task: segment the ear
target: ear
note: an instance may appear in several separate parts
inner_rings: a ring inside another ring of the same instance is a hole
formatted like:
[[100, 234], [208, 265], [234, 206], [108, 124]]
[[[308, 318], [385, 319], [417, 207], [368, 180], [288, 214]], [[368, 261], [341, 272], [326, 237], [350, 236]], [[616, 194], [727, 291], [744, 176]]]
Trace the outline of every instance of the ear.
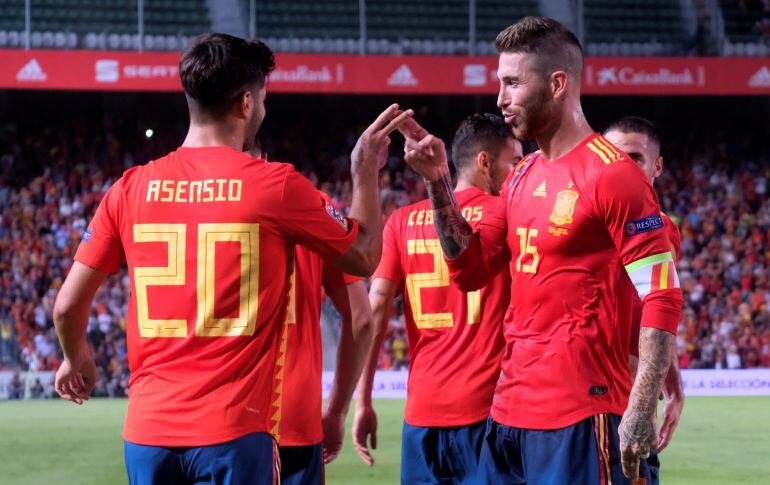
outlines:
[[247, 90], [241, 95], [240, 106], [240, 115], [248, 120], [251, 116], [251, 114], [255, 107], [255, 100], [251, 91]]
[[660, 155], [654, 163], [653, 178], [656, 178], [660, 176], [662, 172], [663, 168], [663, 157], [661, 156]]
[[552, 73], [549, 80], [553, 98], [558, 99], [566, 95], [569, 83], [569, 78], [568, 74], [564, 71], [556, 71]]
[[477, 155], [475, 159], [476, 168], [481, 172], [487, 174], [491, 173], [492, 169], [492, 158], [488, 152], [481, 150]]

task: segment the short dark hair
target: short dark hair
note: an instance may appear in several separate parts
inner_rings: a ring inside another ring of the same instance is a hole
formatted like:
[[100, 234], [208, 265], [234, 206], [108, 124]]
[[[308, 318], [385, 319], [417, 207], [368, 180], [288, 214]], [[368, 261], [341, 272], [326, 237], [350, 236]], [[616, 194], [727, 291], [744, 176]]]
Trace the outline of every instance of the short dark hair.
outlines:
[[660, 147], [661, 143], [659, 134], [653, 122], [645, 118], [637, 116], [625, 116], [613, 122], [605, 129], [604, 133], [605, 135], [611, 131], [619, 131], [623, 133], [641, 133], [646, 135], [648, 139]]
[[454, 136], [451, 149], [452, 155], [452, 161], [458, 172], [467, 169], [480, 151], [486, 151], [496, 156], [509, 138], [514, 138], [511, 127], [507, 125], [501, 116], [489, 113], [470, 115], [462, 121]]
[[583, 62], [583, 51], [580, 42], [574, 34], [563, 25], [554, 19], [534, 16], [527, 16], [500, 32], [494, 42], [498, 53], [521, 53], [534, 54], [541, 72], [546, 75], [556, 70], [564, 70], [570, 74], [578, 76], [578, 81], [582, 74]]
[[274, 55], [270, 48], [261, 41], [249, 40], [222, 33], [209, 33], [198, 36], [181, 58], [179, 68], [182, 86], [187, 97], [195, 101], [202, 110], [217, 114], [241, 91], [256, 84], [261, 89], [265, 84], [265, 79], [275, 67]]

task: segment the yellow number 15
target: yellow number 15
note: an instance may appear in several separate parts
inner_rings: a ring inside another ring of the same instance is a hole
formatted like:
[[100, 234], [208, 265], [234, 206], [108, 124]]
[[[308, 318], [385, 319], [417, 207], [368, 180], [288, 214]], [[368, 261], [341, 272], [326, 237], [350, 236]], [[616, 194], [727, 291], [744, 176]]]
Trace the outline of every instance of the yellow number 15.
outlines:
[[[516, 260], [516, 271], [534, 274], [537, 272], [540, 257], [537, 248], [532, 241], [538, 234], [538, 230], [522, 227], [518, 227], [515, 233], [519, 236], [520, 248], [519, 256]], [[531, 255], [531, 262], [527, 264], [522, 263], [525, 255]]]
[[[259, 224], [224, 223], [198, 224], [197, 275], [196, 289], [197, 295], [197, 315], [194, 334], [201, 337], [249, 336], [254, 333], [258, 307], [259, 279]], [[186, 284], [186, 242], [187, 226], [183, 224], [135, 224], [133, 228], [134, 243], [163, 242], [167, 244], [167, 265], [159, 267], [134, 267], [139, 332], [142, 337], [187, 337], [187, 319], [150, 319], [147, 292], [149, 286], [180, 286]], [[217, 242], [240, 242], [240, 284], [238, 317], [233, 318], [216, 318], [214, 314], [215, 302], [215, 250]]]

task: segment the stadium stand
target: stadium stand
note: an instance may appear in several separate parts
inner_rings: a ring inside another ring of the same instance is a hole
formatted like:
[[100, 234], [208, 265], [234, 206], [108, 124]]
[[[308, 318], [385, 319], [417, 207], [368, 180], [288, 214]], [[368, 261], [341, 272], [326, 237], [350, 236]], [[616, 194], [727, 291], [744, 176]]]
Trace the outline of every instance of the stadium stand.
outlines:
[[[256, 1], [253, 26], [250, 13], [252, 0], [144, 0], [143, 5], [143, 37], [139, 35], [137, 3], [117, 0], [40, 0], [31, 4], [30, 48], [122, 50], [183, 50], [193, 35], [213, 30], [222, 30], [240, 34], [252, 31], [279, 52], [328, 53], [359, 53], [399, 55], [418, 54], [437, 55], [494, 54], [493, 39], [501, 29], [523, 16], [543, 14], [538, 0], [476, 0], [475, 44], [470, 46], [469, 23], [469, 2], [465, 0], [428, 0], [421, 2], [402, 0], [365, 0], [365, 41], [361, 42], [359, 0], [306, 1]], [[586, 0], [584, 4], [584, 44], [589, 55], [687, 55], [766, 56], [770, 51], [770, 3], [766, 0], [731, 0], [682, 2], [675, 0]], [[0, 49], [25, 47], [25, 0], [0, 0]], [[213, 21], [223, 8], [232, 10], [230, 25]]]
[[675, 0], [587, 0], [584, 4], [584, 11], [586, 30], [585, 40], [588, 52], [597, 55], [673, 55], [685, 52], [690, 39], [686, 31], [679, 1]]
[[757, 41], [762, 37], [762, 33], [759, 28], [758, 24], [762, 17], [763, 11], [762, 2], [756, 1], [720, 0], [720, 5], [723, 15], [726, 35], [731, 42], [752, 42]]
[[[30, 11], [30, 47], [35, 48], [67, 48], [138, 50], [140, 46], [137, 3], [118, 0], [40, 0], [34, 2]], [[162, 50], [182, 50], [187, 44], [189, 37], [211, 30], [206, 0], [148, 0], [144, 2], [144, 48]], [[0, 0], [0, 47], [20, 47], [24, 46], [25, 12], [25, 0]]]
[[[319, 39], [339, 38], [344, 39], [359, 39], [359, 5], [357, 0], [333, 0], [325, 2], [314, 2], [310, 1], [288, 2], [273, 1], [261, 2], [257, 3], [257, 29], [259, 36], [281, 38], [279, 37], [296, 38]], [[244, 10], [248, 8], [248, 0], [244, 4]]]
[[476, 3], [476, 14], [477, 38], [483, 42], [492, 42], [500, 31], [512, 23], [511, 19], [517, 19], [531, 15], [540, 15], [540, 10], [537, 1], [527, 0], [522, 0], [514, 2], [503, 0], [483, 0]]
[[757, 56], [764, 57], [770, 54], [770, 1], [764, 0], [720, 0], [720, 10], [724, 27], [724, 38], [722, 54], [726, 56]]
[[[746, 133], [722, 132], [701, 135], [697, 132], [677, 134], [676, 139], [684, 141], [666, 149], [666, 170], [656, 184], [664, 210], [680, 225], [683, 238], [679, 272], [686, 305], [678, 334], [679, 359], [683, 368], [735, 368], [770, 367], [770, 173], [768, 137], [758, 137], [759, 143], [749, 140]], [[61, 358], [52, 323], [51, 308], [85, 227], [103, 195], [124, 169], [173, 147], [178, 137], [149, 141], [116, 122], [100, 124], [92, 120], [71, 124], [46, 123], [46, 128], [24, 128], [9, 123], [0, 128], [0, 370], [26, 369], [55, 370]], [[300, 167], [344, 211], [349, 207], [351, 194], [346, 167], [356, 128], [353, 124], [335, 123], [325, 127], [300, 119], [286, 133], [274, 132], [264, 149], [282, 159], [301, 160]], [[128, 373], [126, 360], [125, 313], [130, 289], [126, 271], [119, 272], [99, 291], [88, 325], [88, 334], [95, 351], [100, 372], [97, 395], [121, 396], [126, 392]], [[426, 195], [415, 173], [407, 170], [396, 153], [382, 173], [381, 194], [385, 215]], [[380, 368], [397, 369], [408, 365], [401, 300], [396, 300], [388, 339], [380, 359]], [[330, 307], [323, 310], [325, 334], [339, 336], [339, 322]], [[297, 133], [302, 133], [304, 143], [296, 143]]]

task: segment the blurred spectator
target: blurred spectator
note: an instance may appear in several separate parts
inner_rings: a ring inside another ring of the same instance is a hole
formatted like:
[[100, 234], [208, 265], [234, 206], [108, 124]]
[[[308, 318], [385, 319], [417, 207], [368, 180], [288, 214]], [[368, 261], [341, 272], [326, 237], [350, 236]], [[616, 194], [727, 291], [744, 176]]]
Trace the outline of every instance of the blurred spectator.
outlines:
[[[678, 144], [666, 147], [666, 170], [656, 184], [663, 210], [681, 226], [683, 254], [678, 269], [686, 304], [676, 340], [682, 368], [743, 368], [770, 367], [770, 166], [768, 142], [758, 143], [741, 133], [710, 133], [702, 136], [695, 132], [677, 136]], [[128, 140], [116, 126], [98, 127], [48, 127], [41, 131], [26, 131], [14, 126], [0, 127], [0, 371], [19, 368], [54, 371], [62, 360], [51, 318], [53, 305], [85, 227], [103, 195], [126, 167], [150, 157], [146, 152], [120, 145], [117, 140]], [[87, 327], [99, 373], [94, 396], [126, 396], [129, 376], [124, 320], [131, 286], [125, 269], [109, 277], [97, 294]], [[347, 166], [353, 138], [350, 127], [325, 127], [315, 138], [313, 125], [301, 129], [308, 146], [290, 143], [275, 135], [266, 149], [299, 161], [298, 167], [326, 193], [343, 213], [349, 209], [352, 193]], [[398, 155], [391, 156], [381, 175], [381, 197], [385, 219], [399, 206], [415, 202], [427, 196], [417, 174], [405, 168]], [[389, 334], [379, 359], [380, 369], [399, 369], [409, 365], [401, 297], [394, 302]], [[339, 337], [339, 321], [330, 305], [324, 304], [322, 316], [334, 339]], [[24, 385], [17, 372], [14, 376], [13, 397], [22, 397]], [[40, 395], [40, 386], [31, 374], [31, 394]], [[173, 148], [170, 143], [154, 147], [160, 153]]]
[[20, 377], [20, 373], [17, 368], [14, 372], [9, 386], [8, 393], [8, 400], [21, 399], [23, 396], [23, 384]]

